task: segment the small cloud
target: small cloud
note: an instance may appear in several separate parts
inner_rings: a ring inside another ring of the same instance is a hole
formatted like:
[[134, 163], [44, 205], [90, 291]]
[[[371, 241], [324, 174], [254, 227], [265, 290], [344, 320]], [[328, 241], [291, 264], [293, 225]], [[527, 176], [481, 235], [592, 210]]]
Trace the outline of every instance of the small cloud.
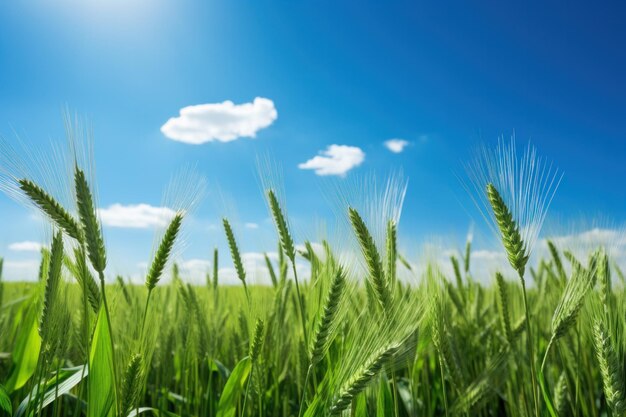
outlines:
[[171, 117], [161, 128], [161, 132], [170, 139], [190, 144], [201, 144], [214, 141], [229, 142], [242, 137], [254, 138], [258, 131], [271, 125], [277, 119], [277, 112], [272, 100], [266, 98], [258, 97], [252, 102], [236, 105], [232, 101], [188, 106], [181, 109], [178, 117]]
[[31, 241], [25, 241], [19, 242], [12, 243], [8, 246], [9, 250], [15, 251], [30, 252], [40, 252], [43, 247], [43, 245], [37, 242]]
[[114, 204], [106, 208], [102, 208], [98, 209], [98, 213], [104, 225], [112, 227], [123, 228], [144, 228], [163, 227], [167, 225], [169, 221], [177, 212], [167, 207], [156, 207], [146, 204], [126, 205], [118, 204]]
[[395, 139], [390, 139], [384, 142], [384, 146], [390, 151], [394, 153], [399, 153], [403, 152], [404, 148], [410, 144], [407, 140], [394, 138]]
[[250, 229], [258, 229], [259, 225], [257, 223], [249, 222], [244, 224], [245, 228]]
[[334, 175], [345, 176], [348, 171], [360, 165], [365, 159], [365, 153], [358, 147], [343, 145], [338, 145], [334, 144], [327, 147], [325, 151], [320, 152], [320, 154], [297, 166], [301, 169], [310, 169], [314, 170], [316, 174], [321, 176]]

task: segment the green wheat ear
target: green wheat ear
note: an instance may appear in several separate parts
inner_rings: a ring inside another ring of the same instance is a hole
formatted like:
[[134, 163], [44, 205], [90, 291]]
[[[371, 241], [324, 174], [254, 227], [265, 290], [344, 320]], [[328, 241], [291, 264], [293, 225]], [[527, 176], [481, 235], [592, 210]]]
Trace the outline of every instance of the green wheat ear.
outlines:
[[377, 299], [384, 311], [392, 307], [390, 290], [383, 269], [380, 256], [373, 239], [358, 211], [350, 207], [349, 210], [349, 217], [358, 240], [367, 266], [370, 277]]
[[493, 184], [487, 184], [487, 194], [497, 223], [500, 230], [503, 243], [511, 266], [523, 277], [524, 272], [528, 259], [525, 244], [522, 239], [518, 226], [511, 212], [498, 191]]
[[593, 339], [602, 379], [604, 392], [607, 403], [615, 415], [622, 415], [626, 410], [626, 399], [624, 393], [624, 377], [622, 368], [608, 333], [603, 324], [598, 320], [596, 320], [593, 327]]
[[383, 367], [398, 351], [400, 346], [396, 344], [381, 349], [373, 354], [362, 367], [358, 369], [342, 388], [338, 397], [330, 409], [330, 416], [336, 416], [341, 415], [350, 405], [355, 396], [362, 392], [379, 373]]
[[177, 237], [180, 230], [183, 218], [182, 213], [177, 213], [172, 220], [167, 228], [158, 248], [146, 279], [146, 285], [148, 290], [152, 290], [156, 285], [161, 277], [161, 276], [170, 256]]
[[315, 365], [320, 362], [323, 358], [329, 345], [332, 341], [333, 332], [337, 326], [337, 321], [340, 305], [346, 284], [345, 274], [340, 269], [335, 275], [331, 284], [330, 289], [324, 304], [323, 312], [316, 325], [315, 333], [313, 338], [313, 342], [309, 354], [311, 360], [311, 364]]
[[140, 354], [135, 354], [130, 359], [123, 378], [121, 390], [121, 410], [124, 416], [132, 411], [136, 405], [140, 390], [142, 358]]
[[293, 262], [296, 254], [294, 242], [289, 231], [285, 217], [281, 209], [275, 194], [273, 190], [269, 189], [267, 193], [271, 212], [278, 230], [281, 245], [287, 257]]
[[106, 253], [100, 225], [97, 218], [92, 195], [84, 173], [82, 170], [77, 167], [75, 169], [75, 180], [76, 198], [79, 215], [82, 225], [89, 258], [95, 270], [102, 275], [106, 267]]
[[60, 203], [56, 201], [53, 197], [35, 183], [26, 179], [20, 179], [19, 184], [20, 188], [30, 199], [41, 210], [63, 230], [71, 237], [81, 242], [80, 228], [74, 217], [62, 207]]
[[558, 416], [565, 416], [567, 412], [568, 398], [569, 391], [568, 390], [567, 380], [567, 376], [565, 371], [563, 371], [560, 376], [554, 389], [554, 405]]
[[497, 305], [501, 323], [502, 327], [508, 343], [512, 343], [513, 337], [509, 313], [509, 301], [507, 289], [506, 284], [503, 277], [501, 273], [496, 272], [496, 278], [498, 293], [498, 301]]
[[228, 220], [225, 217], [223, 220], [223, 225], [227, 239], [233, 262], [239, 280], [243, 283], [244, 287], [246, 286], [246, 276], [240, 252], [231, 226]]
[[397, 251], [397, 225], [393, 220], [389, 220], [387, 224], [386, 249], [386, 270], [389, 282], [393, 290], [394, 283], [396, 282], [396, 273]]
[[255, 326], [253, 339], [250, 345], [250, 350], [249, 354], [252, 362], [256, 362], [260, 354], [263, 344], [264, 325], [264, 321], [260, 319], [257, 319]]
[[39, 334], [44, 341], [48, 342], [49, 337], [51, 337], [53, 315], [52, 310], [59, 292], [59, 287], [61, 279], [61, 271], [63, 263], [63, 241], [61, 232], [57, 232], [54, 237], [51, 248], [48, 271], [46, 278], [42, 310], [39, 326]]

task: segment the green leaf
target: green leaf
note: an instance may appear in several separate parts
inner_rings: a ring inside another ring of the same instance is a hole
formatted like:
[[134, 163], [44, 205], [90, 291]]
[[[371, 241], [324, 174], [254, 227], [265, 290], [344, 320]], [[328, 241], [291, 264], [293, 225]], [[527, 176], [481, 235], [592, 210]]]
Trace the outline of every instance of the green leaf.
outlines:
[[209, 366], [210, 371], [215, 372], [216, 372], [220, 375], [223, 380], [227, 381], [230, 375], [230, 372], [226, 366], [216, 359], [213, 358], [208, 360]]
[[38, 332], [38, 312], [36, 298], [33, 296], [27, 305], [30, 307], [22, 309], [22, 314], [24, 314], [24, 318], [20, 325], [14, 349], [11, 356], [13, 364], [9, 378], [5, 386], [6, 390], [10, 393], [24, 386], [34, 373], [37, 365], [41, 344], [41, 339]]
[[387, 379], [385, 378], [381, 378], [377, 398], [377, 410], [376, 417], [384, 417], [388, 415], [394, 409], [394, 405], [392, 396]]
[[116, 401], [116, 397], [114, 379], [114, 365], [111, 338], [109, 331], [109, 325], [107, 315], [103, 305], [101, 305], [93, 337], [89, 361], [89, 369], [90, 375], [88, 381], [88, 388], [89, 398], [87, 412], [87, 417], [106, 417], [114, 414], [114, 405]]
[[250, 358], [246, 357], [237, 364], [227, 381], [219, 401], [217, 417], [234, 417], [241, 394], [244, 391], [246, 382], [251, 371], [252, 364]]
[[[44, 408], [53, 402], [57, 398], [67, 393], [87, 376], [88, 372], [85, 366], [72, 367], [74, 368], [61, 369], [58, 374], [49, 379], [44, 385], [43, 400], [42, 408]], [[39, 404], [40, 396], [38, 393], [38, 387], [34, 387], [30, 394], [21, 402], [16, 411], [14, 417], [21, 417], [25, 415], [30, 399], [33, 404]]]
[[367, 398], [364, 394], [360, 394], [355, 398], [354, 403], [354, 407], [353, 411], [354, 413], [354, 417], [368, 417]]
[[545, 384], [545, 380], [543, 372], [540, 371], [538, 377], [542, 394], [550, 415], [552, 417], [558, 417], [556, 411], [555, 411], [549, 394], [546, 388]]
[[12, 405], [11, 400], [6, 389], [5, 390], [4, 386], [0, 385], [0, 416], [11, 416], [12, 414]]

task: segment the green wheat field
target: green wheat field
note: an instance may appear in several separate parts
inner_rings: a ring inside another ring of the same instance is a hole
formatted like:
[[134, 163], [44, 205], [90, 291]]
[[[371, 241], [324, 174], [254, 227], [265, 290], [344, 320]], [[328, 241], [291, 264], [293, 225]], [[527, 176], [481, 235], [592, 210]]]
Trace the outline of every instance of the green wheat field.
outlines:
[[[462, 182], [490, 226], [508, 263], [479, 277], [473, 271], [471, 239], [460, 254], [450, 256], [446, 264], [425, 259], [417, 266], [397, 245], [399, 207], [395, 197], [404, 191], [391, 179], [388, 192], [360, 207], [346, 205], [338, 210], [338, 222], [346, 222], [355, 250], [353, 254], [327, 240], [295, 242], [279, 184], [265, 184], [267, 209], [275, 224], [278, 261], [264, 257], [272, 285], [251, 283], [229, 218], [221, 219], [230, 253], [212, 253], [212, 268], [197, 286], [180, 273], [173, 256], [196, 190], [182, 181], [179, 210], [157, 237], [143, 286], [123, 278], [110, 279], [106, 264], [108, 251], [97, 210], [92, 164], [74, 138], [65, 154], [68, 164], [48, 181], [26, 162], [3, 165], [0, 188], [9, 196], [46, 217], [50, 238], [42, 252], [38, 281], [0, 282], [0, 414], [10, 416], [134, 416], [140, 414], [166, 416], [356, 416], [622, 416], [626, 411], [624, 370], [626, 341], [625, 280], [609, 246], [572, 247], [539, 234], [561, 176], [530, 147], [517, 152], [514, 142], [483, 149], [467, 167]], [[220, 263], [233, 265], [241, 285], [221, 285]]]

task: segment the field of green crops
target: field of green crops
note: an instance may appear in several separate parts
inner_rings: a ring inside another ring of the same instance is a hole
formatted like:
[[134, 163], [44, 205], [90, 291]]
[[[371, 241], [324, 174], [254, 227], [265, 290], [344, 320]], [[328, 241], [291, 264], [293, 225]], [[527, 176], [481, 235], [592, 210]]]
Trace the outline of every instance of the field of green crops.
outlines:
[[[397, 246], [397, 220], [381, 213], [364, 213], [354, 206], [341, 208], [360, 252], [350, 259], [329, 243], [295, 245], [282, 202], [271, 187], [265, 190], [269, 210], [276, 227], [278, 262], [266, 257], [271, 286], [250, 284], [231, 223], [223, 218], [223, 228], [231, 253], [215, 253], [204, 285], [192, 285], [170, 258], [187, 212], [180, 210], [161, 234], [143, 285], [132, 285], [122, 277], [107, 281], [107, 249], [95, 208], [92, 181], [80, 163], [71, 167], [72, 207], [63, 206], [44, 185], [13, 172], [4, 179], [3, 189], [45, 215], [53, 231], [42, 256], [38, 282], [0, 282], [0, 415], [99, 416], [150, 414], [169, 416], [533, 416], [620, 416], [626, 412], [624, 365], [626, 312], [623, 276], [608, 246], [581, 249], [548, 239], [546, 256], [532, 256], [542, 222], [559, 179], [530, 149], [518, 157], [511, 144], [485, 153], [469, 173], [469, 187], [502, 245], [508, 265], [486, 276], [474, 276], [471, 241], [462, 254], [451, 256], [446, 266], [434, 262], [416, 267]], [[219, 264], [232, 262], [241, 286], [220, 285]]]

